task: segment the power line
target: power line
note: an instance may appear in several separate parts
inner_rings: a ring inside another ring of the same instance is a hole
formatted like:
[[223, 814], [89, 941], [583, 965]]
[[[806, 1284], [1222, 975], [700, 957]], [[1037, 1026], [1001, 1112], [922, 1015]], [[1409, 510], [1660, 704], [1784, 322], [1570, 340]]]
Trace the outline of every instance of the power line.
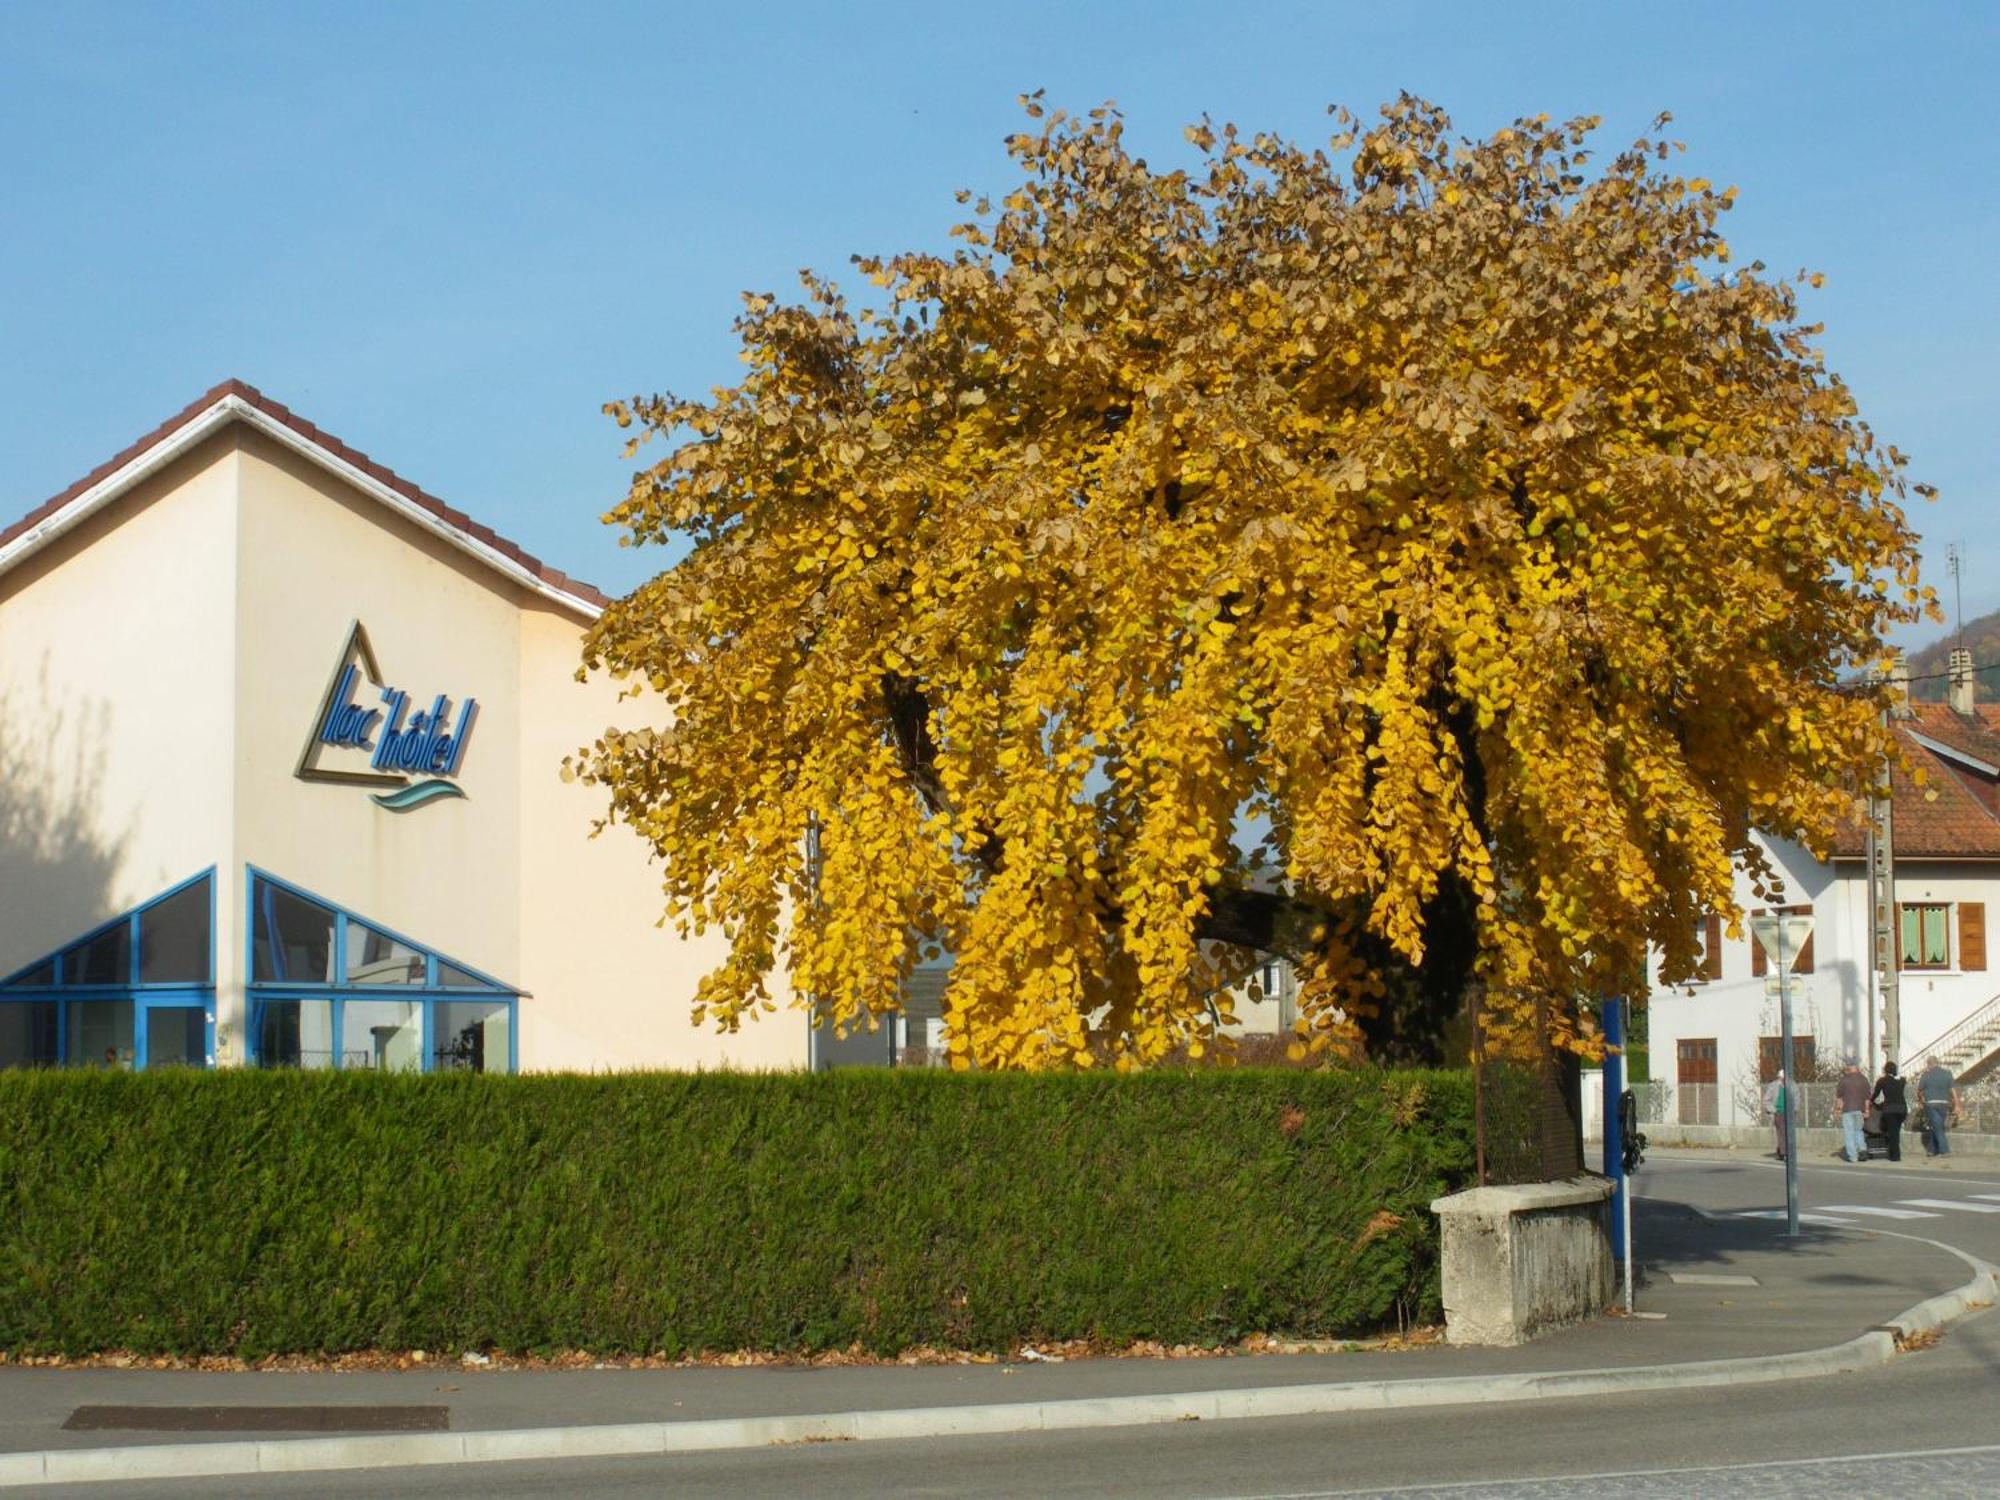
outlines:
[[[1873, 689], [1892, 679], [1900, 685], [1951, 678], [1956, 674], [1952, 668], [1941, 671], [1917, 674], [1903, 674], [1893, 678], [1870, 676], [1850, 679], [1835, 686], [1834, 691], [1848, 693]], [[2000, 670], [2000, 662], [1973, 665], [1967, 670], [1974, 675]]]
[[[1949, 668], [1943, 671], [1909, 675], [1896, 679], [1900, 681], [1916, 682], [1943, 679], [1955, 675], [1954, 671]], [[1970, 666], [1968, 670], [1974, 674], [2000, 670], [2000, 662]]]

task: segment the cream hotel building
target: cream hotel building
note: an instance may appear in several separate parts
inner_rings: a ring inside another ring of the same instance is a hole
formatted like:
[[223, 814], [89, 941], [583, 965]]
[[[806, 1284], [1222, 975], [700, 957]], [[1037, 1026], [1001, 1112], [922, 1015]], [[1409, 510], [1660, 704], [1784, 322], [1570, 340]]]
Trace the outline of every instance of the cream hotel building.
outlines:
[[658, 928], [659, 884], [639, 841], [618, 829], [592, 840], [598, 794], [559, 780], [561, 760], [622, 716], [611, 683], [574, 681], [582, 633], [606, 600], [244, 384], [216, 389], [0, 534], [0, 1066], [287, 1066], [488, 1071], [663, 1067], [801, 1067], [824, 1062], [803, 1012], [787, 1008], [732, 1037], [692, 1027], [688, 1002], [721, 948]]

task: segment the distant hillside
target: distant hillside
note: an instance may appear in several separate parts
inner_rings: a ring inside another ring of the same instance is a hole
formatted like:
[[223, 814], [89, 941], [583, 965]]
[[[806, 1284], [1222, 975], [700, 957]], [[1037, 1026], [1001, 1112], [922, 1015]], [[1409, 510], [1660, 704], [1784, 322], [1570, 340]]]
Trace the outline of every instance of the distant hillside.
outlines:
[[[2000, 702], [2000, 670], [1991, 669], [2000, 662], [2000, 610], [1964, 623], [1962, 642], [1971, 652], [1975, 665], [1990, 668], [1977, 674], [1977, 699], [1983, 703]], [[1941, 701], [1945, 700], [1948, 682], [1942, 674], [1947, 671], [1949, 651], [1960, 641], [1949, 636], [1909, 655], [1912, 696], [1918, 700]]]

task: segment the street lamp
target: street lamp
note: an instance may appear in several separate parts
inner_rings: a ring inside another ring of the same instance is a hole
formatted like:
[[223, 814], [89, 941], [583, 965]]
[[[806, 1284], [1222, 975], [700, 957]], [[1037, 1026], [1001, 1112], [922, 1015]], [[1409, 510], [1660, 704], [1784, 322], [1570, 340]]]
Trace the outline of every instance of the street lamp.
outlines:
[[1781, 1084], [1784, 1102], [1786, 1209], [1787, 1237], [1796, 1237], [1799, 1232], [1796, 1121], [1801, 1099], [1794, 1085], [1794, 1045], [1791, 1004], [1791, 969], [1814, 927], [1812, 916], [1764, 913], [1753, 917], [1750, 924], [1754, 936], [1776, 967], [1781, 1009]]

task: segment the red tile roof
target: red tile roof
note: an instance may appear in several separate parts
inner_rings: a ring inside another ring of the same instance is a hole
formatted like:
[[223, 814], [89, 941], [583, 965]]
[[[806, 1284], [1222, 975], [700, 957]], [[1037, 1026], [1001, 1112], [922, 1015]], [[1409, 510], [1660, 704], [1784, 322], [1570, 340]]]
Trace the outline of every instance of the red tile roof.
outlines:
[[330, 455], [358, 469], [455, 530], [496, 552], [551, 587], [599, 609], [612, 601], [599, 590], [548, 565], [505, 538], [353, 448], [242, 381], [233, 379], [220, 383], [153, 430], [23, 517], [0, 531], [0, 548], [42, 523], [85, 492], [165, 440], [228, 397], [236, 397]]
[[[1977, 703], [1971, 719], [1958, 715], [1945, 703], [1912, 703], [1913, 717], [1896, 721], [1896, 734], [1913, 768], [1921, 768], [1925, 779], [1921, 787], [1901, 768], [1892, 772], [1893, 837], [1897, 861], [1913, 858], [2000, 858], [2000, 781], [1935, 752], [1918, 741], [1918, 735], [1990, 765], [2000, 766], [2000, 706]], [[1834, 856], [1856, 859], [1864, 854], [1864, 832], [1858, 820], [1838, 830]]]

